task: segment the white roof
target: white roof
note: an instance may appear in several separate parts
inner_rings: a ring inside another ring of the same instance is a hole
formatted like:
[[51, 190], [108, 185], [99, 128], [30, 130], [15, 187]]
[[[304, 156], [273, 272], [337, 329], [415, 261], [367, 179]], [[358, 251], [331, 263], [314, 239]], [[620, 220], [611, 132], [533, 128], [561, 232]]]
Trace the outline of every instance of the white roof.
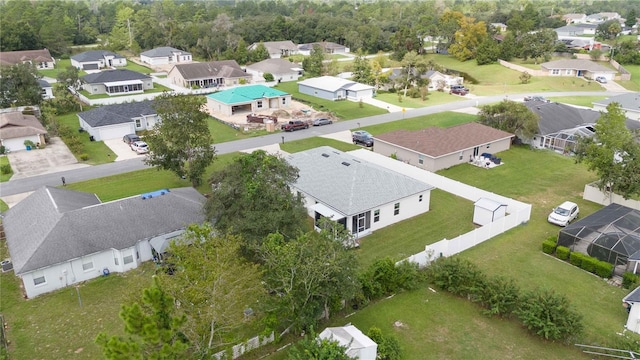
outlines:
[[501, 207], [502, 206], [507, 206], [506, 204], [502, 204], [498, 202], [491, 199], [485, 198], [481, 198], [473, 204], [477, 207], [491, 211], [495, 211]]
[[355, 84], [355, 82], [350, 80], [344, 79], [338, 77], [328, 76], [321, 76], [323, 77], [310, 78], [299, 82], [298, 84], [329, 91], [336, 91], [348, 85]]
[[346, 355], [353, 356], [358, 355], [358, 350], [361, 349], [375, 347], [377, 350], [377, 344], [353, 325], [348, 325], [341, 327], [329, 327], [323, 330], [318, 336], [319, 338], [337, 341], [342, 346], [347, 347]]

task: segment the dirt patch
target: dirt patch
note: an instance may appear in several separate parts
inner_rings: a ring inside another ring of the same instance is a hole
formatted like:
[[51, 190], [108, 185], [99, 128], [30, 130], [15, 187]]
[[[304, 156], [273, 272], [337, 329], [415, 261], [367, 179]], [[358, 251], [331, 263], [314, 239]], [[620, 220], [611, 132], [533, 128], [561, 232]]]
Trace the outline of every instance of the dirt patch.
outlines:
[[[307, 121], [311, 121], [318, 118], [328, 118], [336, 122], [338, 119], [328, 112], [323, 112], [317, 111], [305, 104], [296, 101], [292, 101], [287, 109], [272, 109], [258, 112], [254, 112], [254, 114], [276, 116], [279, 124], [293, 119]], [[247, 123], [247, 115], [251, 114], [248, 112], [239, 112], [230, 116], [215, 112], [209, 110], [209, 114], [217, 119], [251, 129], [258, 128], [264, 128], [266, 125], [253, 123]]]

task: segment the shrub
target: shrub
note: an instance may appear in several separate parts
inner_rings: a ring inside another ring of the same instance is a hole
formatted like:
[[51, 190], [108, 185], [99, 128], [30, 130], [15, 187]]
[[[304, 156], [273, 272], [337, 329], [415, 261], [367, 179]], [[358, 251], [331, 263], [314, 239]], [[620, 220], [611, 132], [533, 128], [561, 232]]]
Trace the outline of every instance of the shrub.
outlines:
[[484, 288], [485, 275], [470, 261], [455, 257], [454, 258], [442, 257], [431, 263], [427, 270], [427, 277], [439, 288], [447, 291], [453, 294], [461, 296], [472, 296], [477, 294], [479, 288]]
[[555, 242], [549, 240], [545, 240], [542, 244], [542, 251], [547, 254], [551, 254], [555, 251], [556, 247], [556, 246]]
[[79, 155], [80, 160], [85, 161], [87, 161], [89, 159], [89, 155], [87, 153], [83, 153]]
[[568, 247], [560, 246], [559, 245], [556, 249], [556, 256], [557, 258], [562, 260], [566, 260], [569, 258], [570, 250]]
[[588, 272], [595, 273], [596, 265], [599, 260], [595, 258], [589, 256], [585, 256], [581, 264], [581, 268]]
[[28, 147], [32, 149], [35, 149], [36, 147], [34, 142], [30, 140], [25, 140], [24, 143], [25, 147]]
[[402, 289], [412, 289], [416, 288], [419, 280], [419, 274], [417, 264], [405, 261], [397, 265], [392, 259], [388, 258], [379, 259], [368, 268], [360, 277], [364, 296], [368, 298], [374, 298], [390, 294]]
[[582, 316], [574, 310], [567, 298], [552, 291], [538, 289], [527, 293], [522, 298], [516, 311], [518, 317], [527, 328], [536, 334], [548, 340], [560, 340], [569, 341], [583, 330]]
[[4, 164], [0, 166], [0, 173], [4, 175], [8, 175], [8, 174], [12, 173], [12, 169], [10, 165], [11, 164]]
[[626, 272], [623, 274], [622, 281], [622, 285], [625, 289], [629, 289], [635, 286], [638, 281], [639, 276], [630, 272]]
[[598, 261], [595, 266], [595, 274], [603, 278], [610, 278], [613, 272], [613, 265], [607, 262], [603, 261]]
[[581, 264], [585, 256], [584, 254], [577, 252], [572, 252], [571, 251], [569, 260], [571, 264], [577, 267], [581, 267]]
[[269, 82], [274, 81], [274, 77], [273, 74], [269, 73], [264, 73], [263, 76], [265, 80], [265, 81]]
[[501, 276], [496, 276], [488, 279], [484, 282], [484, 286], [479, 293], [479, 302], [486, 308], [482, 313], [489, 315], [496, 315], [505, 317], [511, 315], [515, 310], [519, 301], [519, 288], [513, 279], [506, 278]]
[[5, 154], [6, 152], [6, 147], [4, 145], [0, 145], [0, 154]]
[[400, 344], [396, 337], [389, 335], [384, 335], [380, 329], [376, 327], [372, 327], [367, 331], [367, 336], [372, 340], [378, 345], [377, 350], [377, 355], [376, 359], [385, 360], [398, 360], [402, 358], [402, 354]]

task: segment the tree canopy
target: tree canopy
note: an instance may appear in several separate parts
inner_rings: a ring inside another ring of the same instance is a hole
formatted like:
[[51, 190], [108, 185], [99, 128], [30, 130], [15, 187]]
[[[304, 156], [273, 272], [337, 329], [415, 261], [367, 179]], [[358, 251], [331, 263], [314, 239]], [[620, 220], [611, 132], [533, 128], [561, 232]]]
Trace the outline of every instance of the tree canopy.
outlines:
[[523, 104], [508, 100], [504, 100], [498, 104], [481, 106], [479, 116], [478, 122], [485, 125], [490, 126], [494, 128], [512, 133], [521, 139], [530, 139], [538, 130], [538, 124], [539, 118], [536, 114], [532, 112]]
[[207, 124], [208, 115], [201, 110], [205, 102], [204, 98], [200, 96], [175, 95], [166, 93], [154, 99], [154, 107], [160, 120], [148, 134], [144, 137], [150, 148], [150, 152], [145, 160], [146, 164], [174, 172], [177, 176], [189, 178], [193, 186], [199, 185], [206, 168], [214, 161], [215, 153], [213, 146], [213, 140]]
[[621, 195], [625, 198], [629, 198], [635, 195], [640, 195], [640, 138], [639, 134], [635, 134], [626, 127], [626, 116], [619, 103], [613, 102], [607, 106], [607, 111], [603, 113], [594, 126], [595, 132], [594, 137], [583, 137], [579, 138], [576, 149], [576, 161], [586, 163], [590, 171], [595, 171], [599, 179], [597, 183], [600, 189]]
[[249, 154], [241, 155], [223, 169], [213, 174], [209, 181], [213, 191], [205, 206], [206, 213], [219, 231], [242, 235], [244, 251], [254, 253], [269, 233], [280, 233], [287, 239], [294, 239], [299, 232], [306, 229], [308, 216], [301, 197], [292, 193], [291, 186], [298, 178], [298, 170], [280, 157], [259, 150]]
[[39, 75], [35, 66], [29, 63], [22, 63], [17, 65], [7, 66], [0, 66], [0, 108], [6, 108], [18, 106], [38, 106], [42, 101], [42, 90], [38, 83], [38, 79], [42, 77]]
[[319, 339], [314, 331], [312, 331], [301, 340], [296, 343], [289, 351], [287, 359], [291, 360], [352, 360], [346, 353], [347, 348], [339, 344], [338, 340]]

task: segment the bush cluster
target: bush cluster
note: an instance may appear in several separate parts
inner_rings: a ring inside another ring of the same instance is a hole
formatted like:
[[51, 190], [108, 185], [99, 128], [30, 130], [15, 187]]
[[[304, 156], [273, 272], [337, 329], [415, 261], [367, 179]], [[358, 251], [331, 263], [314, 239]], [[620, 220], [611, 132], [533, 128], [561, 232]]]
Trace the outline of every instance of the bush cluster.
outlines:
[[550, 237], [542, 243], [542, 251], [547, 254], [553, 254], [555, 250], [557, 245], [556, 241], [556, 237], [551, 236], [553, 237]]
[[366, 300], [370, 300], [391, 294], [401, 290], [410, 290], [418, 287], [420, 279], [420, 274], [417, 264], [412, 262], [404, 261], [396, 265], [392, 258], [388, 258], [379, 259], [368, 267], [359, 277], [362, 288], [362, 294]]
[[58, 129], [58, 133], [65, 143], [69, 148], [73, 154], [82, 154], [84, 151], [84, 145], [75, 131], [68, 126], [64, 125], [60, 125]]
[[529, 330], [542, 337], [549, 340], [561, 340], [568, 341], [580, 333], [583, 328], [581, 315], [575, 311], [566, 297], [547, 290], [541, 289], [522, 293], [514, 280], [500, 276], [488, 277], [474, 264], [469, 261], [455, 257], [453, 258], [440, 258], [432, 263], [426, 271], [428, 280], [439, 288], [468, 299], [479, 304], [484, 308], [483, 313], [489, 315], [498, 315], [504, 317], [515, 315]]
[[637, 275], [630, 272], [625, 272], [623, 275], [622, 281], [622, 285], [625, 289], [629, 289], [636, 286], [640, 277]]
[[12, 172], [12, 168], [11, 168], [10, 164], [4, 164], [0, 166], [0, 173], [4, 175], [7, 175], [11, 173]]
[[555, 254], [557, 258], [565, 261], [569, 260], [569, 263], [584, 270], [597, 275], [603, 278], [609, 278], [613, 272], [613, 265], [605, 261], [577, 252], [572, 252], [569, 248], [562, 246], [556, 246], [555, 241], [549, 238], [542, 242], [542, 249], [544, 253], [553, 254], [553, 250], [555, 247]]

